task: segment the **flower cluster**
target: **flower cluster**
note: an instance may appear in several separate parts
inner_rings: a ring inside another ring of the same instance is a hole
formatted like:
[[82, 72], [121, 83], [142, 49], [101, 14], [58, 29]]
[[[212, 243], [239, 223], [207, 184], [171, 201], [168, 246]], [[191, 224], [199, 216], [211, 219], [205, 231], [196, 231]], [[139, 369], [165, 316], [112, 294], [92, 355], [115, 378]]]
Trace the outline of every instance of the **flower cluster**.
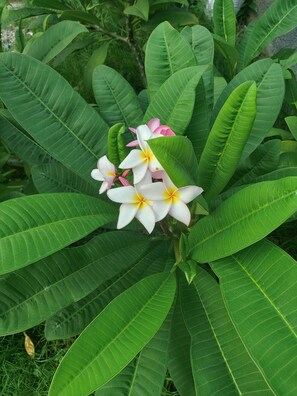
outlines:
[[[136, 134], [137, 139], [128, 144], [129, 148], [139, 146], [139, 148], [133, 149], [121, 163], [118, 168], [126, 170], [120, 175], [118, 174], [115, 166], [110, 162], [106, 156], [99, 159], [97, 164], [97, 168], [92, 171], [91, 176], [96, 180], [103, 182], [99, 191], [100, 194], [106, 191], [109, 198], [114, 202], [121, 203], [117, 229], [125, 227], [135, 218], [140, 221], [149, 233], [153, 231], [155, 223], [165, 218], [168, 214], [185, 225], [189, 225], [191, 219], [191, 215], [187, 204], [203, 192], [202, 188], [197, 186], [189, 186], [177, 188], [170, 179], [153, 153], [148, 144], [147, 140], [154, 138], [160, 138], [164, 136], [175, 136], [174, 132], [167, 125], [160, 125], [160, 119], [153, 119], [146, 125], [141, 125], [135, 129], [130, 127], [131, 131]], [[133, 174], [133, 186], [126, 178], [132, 168]], [[123, 186], [121, 187], [111, 188], [117, 179]]]

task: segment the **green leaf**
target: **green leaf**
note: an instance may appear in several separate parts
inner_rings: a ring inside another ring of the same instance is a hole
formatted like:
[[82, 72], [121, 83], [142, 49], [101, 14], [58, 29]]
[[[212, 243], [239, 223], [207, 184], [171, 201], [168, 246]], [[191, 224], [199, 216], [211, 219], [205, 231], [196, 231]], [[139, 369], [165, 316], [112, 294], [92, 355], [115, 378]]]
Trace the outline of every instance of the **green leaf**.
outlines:
[[190, 288], [185, 283], [181, 289], [181, 298], [182, 310], [187, 328], [191, 336], [191, 361], [196, 390], [196, 394], [214, 394], [243, 395], [251, 393], [270, 395], [274, 395], [273, 391], [269, 386], [258, 368], [251, 358], [229, 318], [218, 284], [210, 274], [196, 264], [198, 274]]
[[[194, 382], [192, 372], [190, 357], [190, 349], [191, 339], [183, 317], [179, 295], [178, 295], [175, 302], [171, 328], [169, 349], [168, 370], [176, 388], [181, 396], [196, 396]], [[179, 276], [179, 282], [181, 277]]]
[[214, 43], [212, 35], [204, 26], [196, 25], [191, 27], [187, 26], [182, 30], [181, 34], [188, 42], [191, 46], [194, 53], [196, 57], [197, 63], [199, 65], [204, 65], [208, 64], [209, 65], [213, 64], [214, 54]]
[[240, 55], [238, 65], [239, 69], [242, 69], [250, 63], [273, 39], [287, 33], [296, 27], [297, 17], [297, 5], [295, 0], [289, 0], [285, 1], [281, 0], [275, 0], [268, 8], [264, 14], [250, 26], [248, 28], [240, 45]]
[[199, 183], [205, 190], [205, 198], [210, 200], [220, 193], [227, 184], [234, 173], [239, 162], [242, 151], [250, 133], [256, 113], [256, 85], [252, 82], [247, 82], [242, 84], [234, 90], [226, 101], [217, 117], [210, 133], [200, 160], [198, 169], [199, 179]]
[[18, 9], [10, 9], [8, 15], [4, 18], [2, 18], [2, 26], [5, 27], [11, 24], [14, 24], [19, 21], [23, 19], [30, 18], [34, 16], [44, 15], [53, 13], [52, 12], [52, 11], [48, 9], [44, 8], [30, 7], [22, 7]]
[[[145, 278], [123, 293], [111, 302], [84, 331], [72, 346], [62, 361], [55, 375], [49, 392], [49, 396], [62, 395], [86, 395], [103, 385], [126, 366], [154, 336], [162, 324], [168, 313], [172, 304], [175, 293], [176, 285], [174, 274], [162, 273]], [[89, 375], [96, 370], [97, 376]]]
[[0, 274], [11, 272], [34, 262], [53, 253], [74, 242], [82, 238], [99, 227], [112, 221], [116, 216], [116, 209], [110, 202], [104, 202], [100, 199], [71, 193], [63, 193], [59, 194], [54, 194], [34, 195], [26, 197], [14, 199], [0, 204]]
[[67, 20], [80, 21], [78, 22], [94, 25], [100, 26], [100, 21], [94, 14], [75, 9], [77, 10], [67, 10], [62, 12], [60, 16], [61, 20]]
[[58, 0], [33, 0], [33, 4], [39, 7], [44, 7], [61, 10], [66, 10], [71, 8], [66, 4]]
[[294, 75], [293, 71], [289, 70], [288, 72], [290, 77], [285, 79], [285, 99], [288, 104], [297, 104], [297, 83], [295, 73]]
[[26, 330], [40, 323], [68, 305], [83, 298], [109, 279], [121, 272], [128, 269], [132, 264], [138, 261], [150, 245], [150, 239], [133, 233], [115, 231], [99, 235], [83, 246], [70, 249], [65, 249], [41, 260], [36, 263], [0, 278], [0, 299], [1, 303], [0, 320], [0, 335], [12, 334]]
[[282, 395], [294, 394], [297, 390], [296, 376], [297, 372], [297, 356], [296, 301], [297, 267], [295, 261], [281, 249], [267, 241], [262, 241], [237, 254], [218, 261], [211, 265], [220, 280], [220, 284], [224, 300], [229, 313], [230, 317], [254, 361], [259, 366], [275, 394]]
[[149, 275], [163, 271], [168, 263], [171, 268], [174, 263], [174, 259], [171, 253], [168, 252], [168, 242], [160, 241], [154, 243], [146, 254], [128, 268], [123, 271], [116, 276], [106, 282], [84, 298], [62, 310], [46, 321], [45, 333], [47, 340], [65, 339], [80, 334], [89, 323], [117, 296], [140, 280]]
[[111, 126], [117, 123], [125, 123], [127, 126], [140, 125], [143, 115], [136, 93], [130, 84], [115, 70], [105, 65], [101, 65], [94, 70], [93, 77], [93, 85], [94, 95], [99, 108], [99, 112], [107, 123]]
[[295, 140], [297, 141], [297, 116], [290, 116], [285, 118], [285, 121], [289, 128]]
[[45, 63], [49, 62], [56, 56], [61, 52], [81, 33], [88, 32], [87, 28], [81, 24], [77, 22], [69, 21], [62, 21], [48, 28], [39, 38], [35, 40], [33, 44], [29, 46], [27, 50], [25, 46], [23, 53], [35, 58]]
[[150, 119], [158, 117], [161, 121], [161, 124], [169, 125], [176, 134], [183, 134], [185, 131], [191, 119], [195, 101], [196, 92], [196, 88], [203, 74], [207, 68], [207, 66], [196, 66], [181, 70], [173, 75], [165, 82], [151, 101], [145, 114], [144, 119], [144, 123], [147, 123]]
[[227, 84], [226, 80], [222, 77], [216, 77], [215, 75], [214, 80], [214, 104], [216, 104], [216, 103], [224, 89], [226, 88]]
[[108, 136], [108, 159], [117, 167], [124, 159], [128, 154], [129, 152], [128, 148], [126, 146], [125, 142], [123, 138], [123, 134], [125, 131], [125, 126], [120, 123], [113, 126], [109, 129]]
[[230, 182], [233, 187], [241, 185], [248, 184], [255, 182], [259, 176], [261, 176], [277, 168], [279, 160], [281, 147], [281, 141], [277, 139], [273, 139], [259, 146], [246, 160], [241, 163], [233, 177]]
[[105, 62], [107, 55], [109, 44], [110, 43], [103, 43], [100, 47], [94, 50], [86, 66], [85, 65], [84, 78], [84, 83], [87, 90], [91, 92], [92, 91], [92, 87], [93, 75], [95, 68], [101, 65]]
[[245, 188], [236, 193], [224, 202], [212, 213], [199, 221], [193, 227], [189, 235], [190, 256], [198, 262], [203, 263], [219, 259], [235, 253], [256, 242], [263, 238], [280, 225], [293, 214], [297, 211], [297, 177], [287, 177], [280, 180], [258, 183]]
[[148, 93], [147, 89], [143, 89], [138, 95], [138, 98], [140, 106], [143, 112], [144, 113], [145, 113], [149, 104], [149, 100]]
[[217, 35], [213, 34], [214, 43], [215, 47], [215, 59], [217, 59], [217, 64], [221, 67], [226, 65], [226, 69], [222, 68], [227, 79], [231, 79], [236, 73], [236, 68], [238, 57], [238, 52], [236, 48], [228, 43], [224, 39]]
[[149, 0], [136, 0], [134, 4], [134, 5], [126, 7], [123, 12], [127, 15], [133, 15], [138, 17], [144, 20], [145, 21], [147, 21], [149, 16], [149, 6], [150, 8]]
[[229, 44], [234, 47], [236, 42], [236, 17], [234, 7], [233, 0], [215, 0], [213, 10], [213, 15], [214, 33], [222, 38]]
[[0, 137], [4, 143], [8, 146], [10, 150], [17, 154], [19, 158], [31, 164], [37, 164], [54, 161], [49, 154], [40, 146], [20, 129], [19, 129], [8, 120], [0, 115]]
[[249, 154], [253, 152], [256, 148], [266, 136], [274, 124], [277, 118], [283, 102], [285, 87], [282, 69], [280, 65], [272, 63], [271, 59], [266, 59], [256, 62], [240, 72], [228, 85], [223, 92], [218, 100], [213, 113], [213, 119], [214, 121], [223, 104], [234, 89], [247, 80], [252, 80], [256, 82], [257, 86], [257, 103], [256, 101], [257, 111], [255, 121], [247, 143], [244, 149], [242, 159], [247, 158]]
[[88, 105], [61, 76], [48, 66], [32, 58], [16, 53], [5, 53], [0, 55], [0, 96], [12, 115], [21, 126], [28, 131], [35, 140], [41, 146], [54, 158], [86, 180], [90, 180], [90, 172], [96, 163], [97, 159], [103, 154], [106, 148], [106, 137], [108, 128], [97, 112]]
[[192, 144], [188, 139], [182, 136], [170, 136], [156, 139], [151, 139], [148, 141], [150, 147], [154, 154], [173, 182], [177, 187], [181, 187], [191, 185], [196, 185], [198, 176], [198, 166]]
[[54, 163], [50, 164], [45, 164], [37, 166], [32, 166], [31, 173], [35, 187], [39, 193], [67, 192], [79, 192], [98, 197], [98, 187], [95, 187], [97, 183], [93, 183], [91, 178], [89, 182], [88, 182], [66, 168], [62, 165], [58, 163]]
[[146, 24], [143, 25], [143, 30], [150, 32], [161, 24], [165, 22], [169, 22], [174, 28], [179, 29], [185, 26], [194, 25], [200, 23], [195, 13], [189, 11], [184, 8], [170, 7], [170, 8], [163, 10], [155, 12], [153, 16], [149, 20]]
[[144, 348], [141, 352], [124, 370], [96, 392], [94, 396], [114, 396], [118, 395], [127, 396], [144, 396], [161, 395], [164, 383], [166, 373], [168, 353], [169, 333], [172, 315], [170, 312], [162, 326], [155, 336], [153, 338]]
[[177, 31], [167, 22], [163, 22], [154, 30], [150, 36], [146, 46], [145, 68], [150, 98], [152, 99], [163, 83], [177, 71], [196, 65], [196, 58], [190, 46], [182, 35]]

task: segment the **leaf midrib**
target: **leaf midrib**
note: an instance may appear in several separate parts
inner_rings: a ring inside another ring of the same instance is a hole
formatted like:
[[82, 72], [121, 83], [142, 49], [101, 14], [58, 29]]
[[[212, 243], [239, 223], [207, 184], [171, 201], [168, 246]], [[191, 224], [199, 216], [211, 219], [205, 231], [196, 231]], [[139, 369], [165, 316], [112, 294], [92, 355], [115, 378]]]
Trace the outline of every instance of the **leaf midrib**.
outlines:
[[252, 212], [250, 212], [245, 216], [241, 217], [241, 218], [236, 220], [230, 224], [229, 224], [225, 227], [221, 228], [221, 229], [202, 240], [199, 243], [195, 244], [191, 251], [215, 236], [227, 230], [228, 229], [252, 216], [256, 213], [262, 210], [266, 207], [268, 206], [270, 207], [279, 201], [283, 200], [292, 195], [296, 195], [296, 191], [294, 191], [284, 195], [277, 199], [273, 200], [273, 201], [262, 206]]
[[[96, 258], [83, 267], [78, 268], [78, 269], [64, 277], [57, 280], [53, 283], [47, 286], [46, 292], [44, 288], [38, 292], [33, 295], [31, 295], [20, 303], [13, 306], [7, 310], [1, 313], [0, 317], [8, 314], [12, 311], [24, 305], [29, 301], [34, 300], [38, 296], [44, 293], [47, 294], [51, 289], [55, 289], [58, 285], [63, 283], [70, 278], [79, 274], [87, 270], [96, 263], [108, 258], [110, 256], [114, 255], [115, 253], [113, 250], [112, 252]], [[122, 247], [116, 250], [116, 254], [127, 249], [126, 247]], [[88, 294], [95, 290], [98, 287], [100, 287], [100, 283], [91, 291]], [[131, 243], [135, 245], [142, 243], [144, 241], [138, 242]], [[112, 278], [105, 278], [102, 282], [107, 281]], [[73, 299], [73, 302], [77, 301], [77, 299]], [[84, 298], [80, 297], [79, 299]]]
[[277, 313], [278, 315], [283, 321], [289, 329], [296, 339], [297, 339], [297, 334], [286, 318], [274, 303], [269, 297], [266, 293], [254, 278], [242, 264], [240, 260], [234, 255], [232, 255], [232, 257], [236, 262], [241, 267], [243, 271], [248, 277], [256, 287], [263, 295], [268, 302], [274, 309]]
[[[255, 54], [260, 51], [261, 51], [261, 46], [269, 36], [271, 36], [275, 29], [277, 29], [279, 26], [283, 21], [290, 13], [294, 11], [295, 8], [297, 8], [297, 5], [296, 5], [286, 13], [280, 21], [272, 27], [262, 40], [250, 55], [250, 59], [252, 59], [256, 56]], [[255, 28], [254, 31], [256, 30]], [[257, 27], [256, 25], [255, 27]]]
[[[97, 360], [100, 355], [102, 356], [106, 350], [110, 348], [111, 345], [115, 343], [120, 336], [125, 332], [127, 328], [131, 327], [132, 325], [149, 305], [151, 305], [151, 302], [156, 299], [157, 294], [159, 293], [162, 288], [164, 288], [164, 284], [168, 282], [169, 278], [169, 276], [167, 276], [167, 277], [153, 294], [142, 307], [133, 317], [127, 324], [113, 339], [109, 341], [101, 351], [94, 357], [90, 360], [88, 364], [84, 366], [84, 368], [77, 374], [76, 375], [74, 381], [69, 382], [67, 385], [64, 385], [63, 390], [67, 389], [67, 388], [71, 387], [73, 382], [77, 382], [78, 378], [80, 378], [85, 371]], [[106, 380], [105, 383], [107, 382]]]
[[30, 87], [21, 80], [17, 74], [13, 73], [13, 72], [6, 64], [2, 62], [2, 64], [9, 74], [15, 78], [20, 84], [24, 86], [27, 90], [41, 105], [43, 107], [50, 113], [50, 115], [58, 121], [58, 123], [62, 125], [80, 144], [97, 159], [97, 155], [91, 149], [91, 148], [86, 145], [73, 131], [69, 126], [63, 122], [61, 117], [60, 119], [48, 106], [45, 102], [40, 99]]

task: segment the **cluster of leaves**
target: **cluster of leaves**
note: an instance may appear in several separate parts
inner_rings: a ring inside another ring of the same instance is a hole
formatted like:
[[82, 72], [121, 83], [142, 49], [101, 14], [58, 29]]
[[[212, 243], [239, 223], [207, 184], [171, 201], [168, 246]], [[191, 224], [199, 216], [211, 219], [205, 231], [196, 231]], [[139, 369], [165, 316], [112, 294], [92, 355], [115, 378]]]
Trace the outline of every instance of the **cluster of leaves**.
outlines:
[[[0, 335], [18, 333], [46, 320], [45, 335], [51, 340], [80, 335], [63, 360], [53, 380], [49, 395], [87, 395], [96, 390], [96, 395], [133, 394], [160, 395], [167, 369], [181, 395], [246, 394], [252, 391], [269, 395], [295, 393], [297, 388], [296, 302], [297, 269], [295, 260], [265, 237], [286, 221], [296, 221], [297, 194], [296, 131], [296, 114], [286, 118], [287, 130], [273, 129], [285, 96], [295, 106], [294, 85], [290, 70], [297, 53], [278, 54], [275, 59], [253, 60], [276, 35], [285, 33], [296, 25], [297, 9], [294, 1], [275, 1], [266, 14], [247, 29], [240, 44], [236, 43], [233, 1], [217, 0], [214, 9], [215, 35], [202, 26], [185, 27], [180, 34], [167, 22], [157, 25], [146, 44], [145, 68], [148, 87], [137, 95], [129, 83], [116, 71], [103, 65], [94, 68], [92, 86], [97, 105], [95, 110], [47, 63], [51, 47], [55, 55], [62, 37], [55, 48], [52, 40], [34, 41], [26, 54], [6, 53], [0, 55], [0, 96], [6, 108], [1, 114], [0, 136], [5, 145], [30, 165], [33, 182], [38, 194], [7, 200], [0, 204]], [[98, 158], [106, 154], [115, 158], [119, 157], [125, 139], [131, 139], [127, 127], [146, 123], [153, 118], [159, 118], [162, 123], [170, 126], [177, 136], [154, 139], [149, 142], [150, 148], [176, 186], [201, 185], [205, 192], [203, 200], [193, 202], [190, 229], [175, 221], [167, 222], [166, 235], [160, 228], [150, 237], [142, 232], [137, 222], [132, 222], [127, 231], [116, 231], [118, 207], [98, 194], [98, 186], [89, 176]], [[72, 29], [83, 29], [82, 25], [63, 20], [54, 26]], [[228, 18], [220, 18], [222, 11]]]

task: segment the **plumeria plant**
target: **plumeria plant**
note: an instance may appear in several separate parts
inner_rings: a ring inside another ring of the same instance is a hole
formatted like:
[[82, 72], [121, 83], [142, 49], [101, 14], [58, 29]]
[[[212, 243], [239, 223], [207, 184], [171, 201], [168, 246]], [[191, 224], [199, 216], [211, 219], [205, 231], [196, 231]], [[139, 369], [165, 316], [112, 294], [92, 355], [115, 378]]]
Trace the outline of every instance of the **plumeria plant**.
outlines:
[[107, 66], [98, 66], [93, 73], [93, 88], [96, 106], [91, 106], [50, 66], [25, 54], [7, 53], [0, 54], [0, 97], [4, 104], [0, 120], [0, 137], [31, 169], [31, 192], [18, 198], [8, 199], [0, 204], [0, 331], [2, 336], [24, 331], [45, 321], [45, 335], [48, 341], [78, 336], [58, 367], [49, 391], [50, 396], [84, 396], [95, 392], [96, 396], [133, 395], [160, 396], [167, 370], [181, 396], [204, 395], [289, 395], [297, 392], [297, 347], [296, 336], [297, 270], [296, 261], [266, 237], [285, 222], [296, 221], [297, 200], [296, 117], [288, 119], [289, 130], [274, 129], [284, 99], [290, 64], [270, 59], [261, 59], [241, 68], [230, 82], [215, 73], [213, 36], [202, 26], [187, 27], [180, 33], [165, 21], [154, 30], [147, 43], [145, 64], [148, 87], [138, 95], [122, 76]]

